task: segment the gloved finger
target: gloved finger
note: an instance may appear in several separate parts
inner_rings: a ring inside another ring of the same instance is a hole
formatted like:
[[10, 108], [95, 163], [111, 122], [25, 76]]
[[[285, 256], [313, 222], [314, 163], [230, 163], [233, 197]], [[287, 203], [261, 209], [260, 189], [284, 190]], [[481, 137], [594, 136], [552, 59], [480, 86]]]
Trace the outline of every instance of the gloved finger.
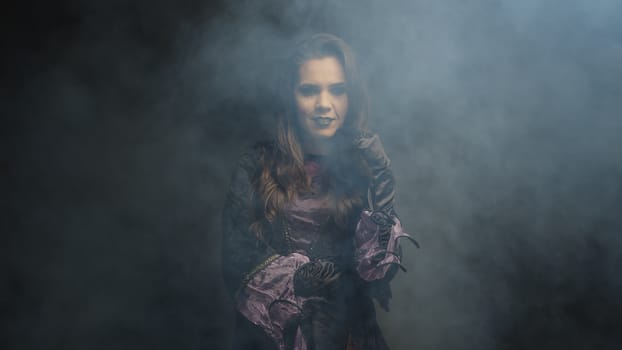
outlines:
[[330, 284], [338, 280], [341, 276], [341, 272], [337, 272], [327, 277], [323, 280], [325, 284]]
[[319, 276], [321, 278], [326, 278], [330, 276], [335, 273], [335, 271], [334, 264], [333, 264], [329, 262], [322, 262], [321, 264], [320, 262], [321, 268], [321, 270]]

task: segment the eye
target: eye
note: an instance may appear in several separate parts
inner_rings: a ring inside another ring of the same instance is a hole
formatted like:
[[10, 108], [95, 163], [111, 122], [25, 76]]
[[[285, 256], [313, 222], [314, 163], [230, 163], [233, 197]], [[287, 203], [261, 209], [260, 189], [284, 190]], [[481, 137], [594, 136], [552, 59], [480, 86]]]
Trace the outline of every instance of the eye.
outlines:
[[345, 94], [346, 93], [346, 89], [345, 85], [341, 84], [340, 85], [336, 85], [331, 87], [330, 90], [331, 93], [336, 96], [340, 96]]
[[298, 89], [299, 93], [304, 96], [311, 96], [316, 94], [319, 92], [319, 88], [317, 86], [311, 85], [300, 85]]

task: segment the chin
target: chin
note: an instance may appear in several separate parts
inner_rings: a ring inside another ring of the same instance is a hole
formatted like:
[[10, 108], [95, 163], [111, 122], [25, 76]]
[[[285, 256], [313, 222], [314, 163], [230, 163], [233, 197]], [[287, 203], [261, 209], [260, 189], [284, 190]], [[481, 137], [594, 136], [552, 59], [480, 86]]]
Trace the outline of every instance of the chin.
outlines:
[[337, 130], [338, 129], [335, 129], [331, 130], [319, 130], [313, 133], [313, 135], [315, 138], [322, 139], [331, 139], [335, 134]]

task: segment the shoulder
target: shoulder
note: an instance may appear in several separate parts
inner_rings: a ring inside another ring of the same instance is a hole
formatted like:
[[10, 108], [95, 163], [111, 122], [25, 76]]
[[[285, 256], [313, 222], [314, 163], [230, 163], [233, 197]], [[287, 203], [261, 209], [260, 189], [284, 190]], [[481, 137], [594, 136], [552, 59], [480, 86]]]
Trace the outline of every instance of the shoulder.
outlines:
[[248, 147], [244, 150], [239, 158], [238, 163], [238, 168], [244, 169], [248, 173], [252, 175], [260, 168], [266, 157], [272, 155], [274, 151], [276, 146], [276, 142], [271, 140], [266, 140], [264, 141], [260, 141]]

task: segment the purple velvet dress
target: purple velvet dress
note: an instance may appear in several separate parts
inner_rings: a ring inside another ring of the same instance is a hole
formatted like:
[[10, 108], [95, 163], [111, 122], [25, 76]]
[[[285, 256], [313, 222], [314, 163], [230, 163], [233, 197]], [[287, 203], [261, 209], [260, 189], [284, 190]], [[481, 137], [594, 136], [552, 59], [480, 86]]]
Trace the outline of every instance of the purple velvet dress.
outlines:
[[[236, 308], [245, 320], [264, 333], [278, 349], [308, 350], [308, 341], [302, 331], [299, 322], [304, 313], [306, 304], [316, 297], [305, 298], [294, 294], [293, 281], [294, 273], [299, 267], [317, 257], [319, 252], [326, 253], [325, 245], [339, 245], [334, 258], [345, 260], [352, 271], [348, 278], [357, 286], [355, 292], [348, 294], [347, 300], [359, 300], [355, 304], [343, 309], [353, 314], [348, 324], [347, 349], [388, 349], [376, 323], [373, 306], [367, 286], [384, 285], [388, 288], [388, 283], [396, 266], [400, 266], [399, 239], [405, 237], [410, 238], [402, 229], [399, 219], [395, 218], [395, 223], [390, 229], [388, 244], [380, 244], [381, 229], [372, 219], [372, 213], [366, 209], [361, 212], [355, 230], [333, 242], [324, 236], [331, 221], [331, 200], [327, 190], [322, 156], [307, 156], [305, 162], [305, 170], [311, 184], [311, 191], [299, 194], [295, 202], [286, 206], [283, 231], [283, 249], [273, 249], [268, 242], [264, 248], [256, 249], [263, 252], [256, 259], [260, 262], [247, 273], [235, 295]], [[241, 166], [242, 176], [250, 177], [250, 167]], [[236, 234], [233, 230], [224, 234]], [[235, 200], [230, 193], [229, 201]], [[243, 193], [252, 189], [245, 187]], [[226, 256], [223, 263], [228, 263]]]

